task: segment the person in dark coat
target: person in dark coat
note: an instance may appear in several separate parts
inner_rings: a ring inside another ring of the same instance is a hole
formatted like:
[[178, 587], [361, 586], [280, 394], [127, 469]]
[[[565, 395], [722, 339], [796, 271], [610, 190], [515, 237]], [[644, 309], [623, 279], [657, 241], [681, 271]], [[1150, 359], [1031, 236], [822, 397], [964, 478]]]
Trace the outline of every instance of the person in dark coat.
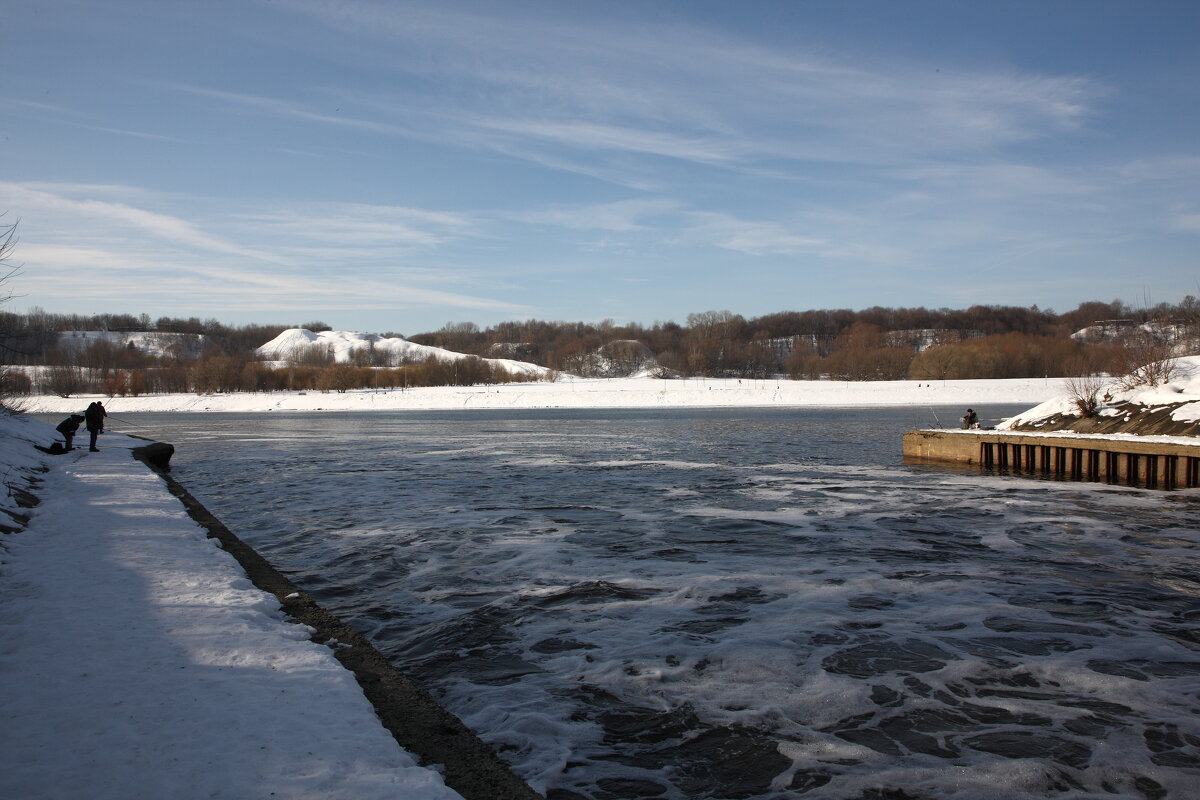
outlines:
[[968, 408], [966, 414], [962, 417], [963, 429], [970, 429], [974, 427], [978, 424], [978, 417], [974, 409]]
[[72, 414], [56, 426], [56, 430], [65, 437], [65, 450], [69, 451], [73, 449], [73, 438], [80, 425], [85, 419], [84, 415]]
[[107, 415], [103, 406], [98, 400], [89, 405], [85, 412], [85, 419], [86, 427], [90, 435], [90, 451], [94, 452], [98, 451], [96, 444], [98, 435], [103, 431], [104, 423], [104, 419]]

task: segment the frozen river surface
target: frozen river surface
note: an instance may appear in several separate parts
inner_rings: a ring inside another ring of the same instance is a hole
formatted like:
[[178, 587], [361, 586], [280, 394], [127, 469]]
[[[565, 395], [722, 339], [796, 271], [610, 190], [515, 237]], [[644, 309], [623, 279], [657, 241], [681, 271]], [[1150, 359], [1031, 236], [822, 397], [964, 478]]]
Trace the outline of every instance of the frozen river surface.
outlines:
[[[432, 691], [550, 800], [629, 798], [1192, 798], [1200, 796], [1200, 493], [1165, 492], [905, 467], [899, 462], [902, 431], [956, 417], [959, 409], [771, 410], [235, 415], [130, 415], [112, 425], [177, 444], [174, 474], [235, 531]], [[992, 418], [1024, 408], [983, 409]]]

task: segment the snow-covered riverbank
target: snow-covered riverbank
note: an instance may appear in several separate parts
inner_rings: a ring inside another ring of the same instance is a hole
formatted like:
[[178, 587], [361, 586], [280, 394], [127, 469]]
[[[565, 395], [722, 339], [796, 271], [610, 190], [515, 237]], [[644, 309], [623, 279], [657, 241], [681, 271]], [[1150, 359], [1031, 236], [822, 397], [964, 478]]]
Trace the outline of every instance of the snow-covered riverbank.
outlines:
[[[171, 412], [364, 411], [559, 408], [784, 407], [822, 406], [829, 407], [933, 405], [969, 406], [983, 404], [1039, 403], [1064, 392], [1063, 378], [938, 381], [869, 381], [863, 382], [714, 379], [665, 380], [644, 378], [612, 379], [578, 379], [566, 376], [558, 381], [463, 387], [437, 387], [384, 391], [239, 393], [220, 395], [179, 394], [100, 398], [112, 413], [143, 411]], [[30, 411], [42, 413], [71, 413], [83, 408], [96, 396], [55, 397], [37, 396], [30, 398]]]
[[[0, 540], [0, 791], [2, 797], [111, 798], [222, 797], [458, 799], [435, 771], [419, 767], [384, 729], [354, 679], [326, 647], [310, 642], [308, 629], [287, 622], [275, 598], [255, 588], [232, 557], [209, 541], [158, 477], [130, 457], [130, 449], [144, 443], [112, 432], [104, 435], [100, 453], [79, 449], [58, 457], [42, 456], [32, 445], [52, 442], [53, 428], [39, 421], [0, 415], [0, 454], [8, 487], [4, 507], [30, 516], [27, 528]], [[9, 504], [16, 488], [32, 489], [42, 502], [32, 510]]]

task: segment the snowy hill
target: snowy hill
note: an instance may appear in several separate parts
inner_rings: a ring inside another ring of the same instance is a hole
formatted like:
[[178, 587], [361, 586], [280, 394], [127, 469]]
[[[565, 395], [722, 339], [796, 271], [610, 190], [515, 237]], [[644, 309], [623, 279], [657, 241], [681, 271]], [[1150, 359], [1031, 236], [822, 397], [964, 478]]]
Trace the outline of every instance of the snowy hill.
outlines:
[[1200, 436], [1200, 355], [1174, 359], [1174, 375], [1170, 381], [1156, 386], [1145, 385], [1127, 388], [1120, 378], [1093, 385], [1099, 404], [1093, 416], [1081, 415], [1074, 395], [1070, 390], [998, 425], [1002, 429], [1043, 432], [1069, 430], [1079, 433], [1129, 433], [1143, 435], [1167, 435]]
[[[326, 331], [318, 333], [305, 329], [287, 329], [274, 339], [258, 348], [256, 352], [259, 358], [280, 361], [303, 358], [305, 354], [313, 352], [328, 353], [337, 362], [347, 362], [353, 359], [356, 352], [369, 352], [368, 364], [392, 366], [407, 363], [420, 363], [431, 357], [444, 362], [452, 362], [474, 357], [468, 355], [430, 346], [418, 344], [399, 337], [384, 338], [377, 335], [343, 331]], [[505, 359], [482, 359], [487, 362], [515, 374], [542, 376], [551, 372], [547, 368], [527, 362]]]

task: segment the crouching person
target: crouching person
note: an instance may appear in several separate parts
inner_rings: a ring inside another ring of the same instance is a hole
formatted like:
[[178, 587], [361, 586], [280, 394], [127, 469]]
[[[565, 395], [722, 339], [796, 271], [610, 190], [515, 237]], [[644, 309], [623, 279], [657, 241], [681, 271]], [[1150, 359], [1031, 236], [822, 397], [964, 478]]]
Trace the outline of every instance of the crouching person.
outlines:
[[73, 449], [73, 439], [80, 425], [85, 419], [84, 415], [72, 414], [56, 426], [56, 430], [63, 435], [65, 442], [65, 450], [69, 451]]

